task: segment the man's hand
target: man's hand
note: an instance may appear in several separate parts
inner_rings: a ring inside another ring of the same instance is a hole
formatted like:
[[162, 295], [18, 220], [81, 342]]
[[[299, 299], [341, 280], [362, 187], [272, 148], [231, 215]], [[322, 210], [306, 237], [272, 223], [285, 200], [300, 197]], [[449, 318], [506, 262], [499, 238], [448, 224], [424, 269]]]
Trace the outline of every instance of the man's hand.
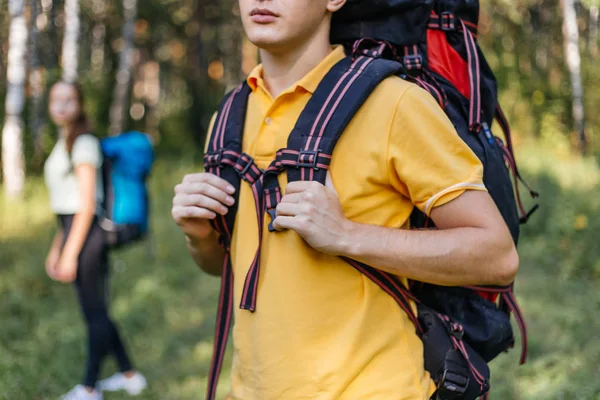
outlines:
[[276, 209], [276, 217], [273, 223], [274, 228], [278, 230], [290, 229], [296, 232], [313, 248], [324, 253], [335, 255], [340, 255], [347, 244], [348, 231], [352, 228], [352, 222], [345, 218], [339, 198], [336, 191], [317, 182], [299, 181], [289, 183], [286, 189], [286, 193], [281, 200]]
[[181, 183], [175, 187], [175, 195], [173, 199], [172, 216], [175, 221], [187, 237], [191, 239], [203, 239], [210, 235], [213, 231], [209, 221], [219, 215], [224, 215], [228, 213], [228, 208], [234, 204], [234, 198], [230, 195], [234, 194], [235, 190], [228, 182], [213, 174], [209, 173], [187, 174]]

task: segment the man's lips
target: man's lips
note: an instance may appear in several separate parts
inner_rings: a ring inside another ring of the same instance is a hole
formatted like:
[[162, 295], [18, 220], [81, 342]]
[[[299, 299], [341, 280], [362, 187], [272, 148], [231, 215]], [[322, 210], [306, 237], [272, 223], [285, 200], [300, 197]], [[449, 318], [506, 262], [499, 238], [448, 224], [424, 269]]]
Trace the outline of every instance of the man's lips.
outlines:
[[279, 16], [279, 15], [267, 9], [256, 8], [251, 11], [250, 16], [252, 21], [258, 23], [264, 24], [265, 23], [269, 23], [275, 21]]

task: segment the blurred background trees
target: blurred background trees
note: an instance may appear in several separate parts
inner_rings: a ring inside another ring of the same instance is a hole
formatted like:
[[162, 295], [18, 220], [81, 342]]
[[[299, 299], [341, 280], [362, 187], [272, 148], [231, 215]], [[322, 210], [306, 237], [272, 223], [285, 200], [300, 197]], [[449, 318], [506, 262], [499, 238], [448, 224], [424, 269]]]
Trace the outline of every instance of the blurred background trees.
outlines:
[[[0, 81], [0, 120], [4, 128], [3, 141], [3, 189], [13, 194], [20, 193], [25, 170], [37, 175], [57, 133], [47, 121], [46, 101], [48, 88], [60, 78], [70, 81], [79, 80], [84, 87], [89, 112], [97, 133], [101, 136], [136, 128], [150, 133], [161, 142], [160, 149], [166, 154], [176, 154], [187, 150], [180, 140], [192, 137], [200, 150], [209, 120], [224, 91], [236, 85], [257, 62], [256, 49], [244, 41], [236, 1], [230, 0], [216, 2], [201, 0], [122, 0], [0, 0], [0, 75], [9, 77]], [[243, 63], [242, 55], [251, 60]]]
[[[242, 79], [257, 62], [256, 49], [244, 39], [235, 0], [144, 0], [0, 0], [0, 75], [8, 77], [0, 83], [0, 118], [4, 128], [2, 153], [5, 190], [16, 194], [20, 191], [23, 172], [37, 173], [56, 133], [47, 121], [46, 98], [48, 87], [61, 77], [67, 80], [80, 79], [88, 96], [89, 111], [98, 134], [103, 135], [137, 128], [150, 133], [160, 141], [159, 149], [168, 155], [182, 152], [181, 139], [192, 137], [200, 149], [210, 117], [224, 92]], [[600, 128], [600, 118], [595, 109], [600, 104], [599, 15], [599, 0], [483, 0], [480, 40], [498, 77], [503, 99], [518, 136], [524, 139], [557, 136], [557, 140], [568, 142], [571, 149], [583, 153], [595, 150], [593, 136]]]
[[[219, 284], [198, 271], [188, 255], [183, 237], [171, 218], [172, 189], [185, 173], [201, 170], [203, 143], [209, 121], [225, 91], [240, 82], [258, 61], [256, 48], [244, 38], [235, 0], [0, 0], [0, 77], [0, 117], [2, 177], [0, 187], [0, 399], [52, 399], [70, 385], [84, 359], [82, 326], [71, 319], [78, 313], [71, 289], [51, 282], [44, 274], [44, 259], [55, 228], [40, 170], [58, 135], [47, 116], [47, 90], [57, 79], [78, 79], [84, 88], [88, 113], [99, 137], [131, 128], [149, 132], [157, 141], [158, 159], [150, 183], [152, 203], [152, 233], [156, 257], [149, 260], [146, 245], [113, 254], [115, 293], [114, 311], [152, 385], [142, 399], [197, 399], [203, 393], [210, 357]], [[503, 399], [599, 399], [600, 321], [591, 310], [600, 310], [600, 247], [597, 240], [600, 229], [600, 149], [597, 136], [600, 131], [600, 63], [599, 0], [482, 0], [479, 41], [498, 80], [501, 103], [510, 120], [521, 171], [541, 194], [539, 210], [524, 228], [519, 250], [522, 263], [516, 290], [530, 328], [529, 364], [517, 369], [518, 350], [493, 361], [493, 397]], [[222, 380], [224, 395], [228, 384], [226, 372]]]

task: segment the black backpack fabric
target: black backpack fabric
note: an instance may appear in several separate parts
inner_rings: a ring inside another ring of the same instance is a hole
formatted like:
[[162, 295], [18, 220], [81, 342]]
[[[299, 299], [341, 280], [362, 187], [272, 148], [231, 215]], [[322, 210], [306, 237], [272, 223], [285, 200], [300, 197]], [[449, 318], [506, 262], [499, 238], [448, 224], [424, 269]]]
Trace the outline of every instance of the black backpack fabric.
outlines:
[[[205, 170], [223, 178], [237, 188], [242, 184], [251, 184], [254, 193], [258, 226], [262, 227], [265, 216], [272, 221], [282, 192], [277, 180], [278, 173], [287, 173], [288, 181], [315, 180], [324, 184], [334, 147], [349, 122], [376, 86], [387, 77], [396, 75], [420, 85], [436, 98], [454, 125], [461, 138], [473, 149], [484, 165], [484, 182], [502, 214], [516, 243], [518, 239], [519, 222], [525, 222], [531, 213], [525, 212], [517, 189], [515, 198], [509, 172], [516, 180], [521, 178], [514, 161], [509, 127], [497, 103], [496, 81], [475, 40], [478, 15], [478, 1], [355, 0], [349, 2], [334, 18], [331, 41], [345, 45], [348, 56], [329, 71], [309, 101], [289, 136], [287, 147], [278, 151], [275, 159], [265, 171], [258, 168], [251, 156], [242, 152], [242, 139], [249, 89], [245, 82], [226, 96], [220, 107], [205, 156]], [[395, 299], [413, 323], [424, 344], [425, 366], [439, 388], [432, 399], [473, 399], [488, 394], [490, 373], [486, 363], [512, 346], [515, 340], [508, 315], [513, 314], [521, 330], [522, 344], [521, 363], [525, 362], [526, 344], [525, 324], [513, 293], [513, 286], [449, 288], [412, 281], [407, 289], [393, 276], [351, 259], [343, 259], [351, 266], [364, 274]], [[233, 276], [229, 255], [231, 235], [237, 210], [235, 205], [226, 216], [218, 216], [213, 224], [227, 253], [224, 264], [213, 355], [206, 398], [214, 399], [232, 316], [233, 298]], [[240, 308], [249, 312], [255, 312], [260, 265], [260, 245], [253, 262], [245, 279]], [[491, 133], [490, 126], [495, 117], [504, 131], [507, 145]], [[424, 216], [415, 212], [411, 219], [413, 227], [432, 226]], [[468, 83], [458, 80], [461, 67]], [[417, 303], [417, 313], [413, 312], [411, 302]], [[258, 229], [259, 244], [264, 231]]]

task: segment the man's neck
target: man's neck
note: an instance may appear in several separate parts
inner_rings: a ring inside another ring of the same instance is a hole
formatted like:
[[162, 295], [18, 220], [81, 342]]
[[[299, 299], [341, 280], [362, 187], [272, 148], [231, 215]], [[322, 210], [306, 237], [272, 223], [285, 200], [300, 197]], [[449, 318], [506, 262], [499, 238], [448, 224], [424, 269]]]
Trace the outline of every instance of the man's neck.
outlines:
[[263, 77], [266, 87], [274, 98], [302, 78], [320, 63], [324, 59], [330, 54], [332, 50], [328, 35], [317, 35], [301, 46], [284, 53], [273, 53], [260, 49], [261, 60], [263, 65]]

